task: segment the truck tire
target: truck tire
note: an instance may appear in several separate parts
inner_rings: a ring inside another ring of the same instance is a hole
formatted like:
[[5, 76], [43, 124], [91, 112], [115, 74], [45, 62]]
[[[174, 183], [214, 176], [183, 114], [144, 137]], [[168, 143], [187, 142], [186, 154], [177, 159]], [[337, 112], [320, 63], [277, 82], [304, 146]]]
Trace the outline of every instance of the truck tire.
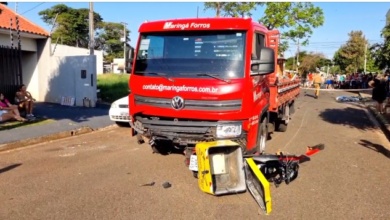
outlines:
[[168, 155], [169, 153], [169, 149], [167, 149], [167, 145], [166, 147], [163, 142], [159, 140], [157, 140], [153, 143], [150, 143], [150, 144], [153, 154], [155, 154]]
[[276, 123], [276, 130], [280, 132], [285, 132], [287, 130], [287, 126], [290, 119], [290, 115], [291, 111], [290, 112], [290, 107], [287, 103], [287, 106], [285, 108], [283, 113], [284, 115], [285, 120], [278, 120]]
[[257, 142], [256, 151], [261, 154], [265, 151], [266, 143], [266, 142], [268, 138], [268, 130], [267, 126], [268, 122], [267, 117], [265, 117], [259, 120], [261, 120], [261, 123], [259, 123], [258, 136], [257, 134], [258, 139]]
[[130, 127], [130, 124], [127, 122], [120, 122], [116, 121], [115, 123], [120, 127]]

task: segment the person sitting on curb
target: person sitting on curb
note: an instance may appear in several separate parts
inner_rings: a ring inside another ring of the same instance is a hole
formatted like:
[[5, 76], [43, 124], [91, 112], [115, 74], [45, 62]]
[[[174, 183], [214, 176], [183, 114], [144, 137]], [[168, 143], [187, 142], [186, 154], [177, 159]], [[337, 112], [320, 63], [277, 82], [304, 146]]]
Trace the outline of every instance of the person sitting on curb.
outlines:
[[10, 111], [11, 112], [18, 117], [23, 121], [26, 120], [20, 116], [20, 112], [19, 111], [18, 106], [14, 105], [11, 104], [5, 97], [3, 93], [0, 93], [0, 107], [2, 107], [2, 110]]
[[28, 120], [20, 116], [17, 106], [12, 105], [7, 101], [9, 100], [5, 99], [3, 94], [1, 92], [0, 95], [0, 122], [8, 121], [9, 120], [14, 119], [18, 121], [24, 122]]
[[26, 110], [26, 115], [29, 119], [30, 118], [36, 117], [32, 114], [33, 110], [33, 104], [35, 100], [32, 96], [31, 93], [26, 90], [26, 86], [23, 83], [19, 88], [17, 93], [16, 91], [16, 96], [15, 100], [18, 104], [19, 107]]

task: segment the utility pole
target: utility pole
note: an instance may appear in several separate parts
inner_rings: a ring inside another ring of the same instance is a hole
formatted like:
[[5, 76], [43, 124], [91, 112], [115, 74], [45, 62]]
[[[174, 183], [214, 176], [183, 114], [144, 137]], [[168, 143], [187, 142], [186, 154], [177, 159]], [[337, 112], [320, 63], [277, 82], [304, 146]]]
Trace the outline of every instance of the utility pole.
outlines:
[[364, 73], [366, 73], [367, 58], [367, 49], [368, 45], [366, 42], [365, 46], [365, 50], [364, 57], [365, 57], [364, 62]]
[[89, 5], [89, 42], [90, 56], [94, 55], [94, 22], [93, 24], [94, 19], [93, 2], [90, 2]]
[[299, 48], [300, 50], [299, 45], [300, 47], [299, 42], [299, 37], [297, 40], [297, 60], [296, 65], [297, 63], [296, 67], [297, 75], [298, 73], [298, 68], [300, 63], [299, 62]]
[[123, 73], [127, 72], [126, 71], [126, 48], [127, 44], [126, 46], [127, 42], [126, 27], [127, 23], [123, 22], [120, 23], [123, 24], [124, 28], [124, 35], [123, 39], [124, 43], [124, 66]]

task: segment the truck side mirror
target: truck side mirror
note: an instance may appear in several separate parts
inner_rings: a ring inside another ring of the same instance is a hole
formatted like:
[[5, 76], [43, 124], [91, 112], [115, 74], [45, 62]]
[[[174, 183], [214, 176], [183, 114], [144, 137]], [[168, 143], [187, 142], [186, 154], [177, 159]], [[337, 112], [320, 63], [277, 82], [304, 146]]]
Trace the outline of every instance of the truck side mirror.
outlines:
[[275, 53], [273, 49], [271, 48], [262, 48], [260, 52], [260, 60], [253, 60], [251, 64], [251, 74], [249, 75], [264, 75], [272, 73], [275, 71]]

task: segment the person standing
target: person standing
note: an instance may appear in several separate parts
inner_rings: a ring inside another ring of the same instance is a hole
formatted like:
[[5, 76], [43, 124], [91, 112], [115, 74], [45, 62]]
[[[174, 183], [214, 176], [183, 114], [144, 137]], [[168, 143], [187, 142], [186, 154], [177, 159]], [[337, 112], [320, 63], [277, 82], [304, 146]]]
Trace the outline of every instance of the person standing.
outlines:
[[315, 89], [315, 99], [318, 99], [320, 91], [320, 87], [322, 82], [322, 78], [319, 73], [316, 73], [314, 77], [313, 78], [313, 82]]
[[386, 83], [385, 79], [382, 74], [378, 74], [369, 84], [372, 88], [373, 86], [372, 95], [372, 99], [376, 101], [377, 102], [377, 106], [376, 107], [379, 114], [384, 114], [384, 108], [383, 104], [387, 97], [386, 88]]

